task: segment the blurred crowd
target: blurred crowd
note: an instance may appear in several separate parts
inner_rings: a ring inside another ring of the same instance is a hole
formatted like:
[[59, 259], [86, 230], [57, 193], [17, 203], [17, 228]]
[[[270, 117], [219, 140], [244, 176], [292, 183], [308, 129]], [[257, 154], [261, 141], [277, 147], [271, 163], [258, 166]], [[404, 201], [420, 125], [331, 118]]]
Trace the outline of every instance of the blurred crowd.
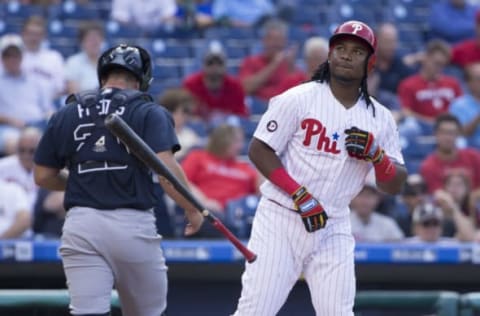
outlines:
[[[21, 0], [0, 2], [0, 214], [0, 238], [59, 238], [64, 218], [63, 193], [41, 190], [34, 184], [32, 170], [34, 152], [50, 115], [61, 107], [69, 94], [98, 87], [96, 64], [99, 56], [107, 47], [123, 42], [140, 45], [149, 50], [154, 62], [154, 82], [150, 91], [159, 103], [171, 112], [182, 149], [176, 156], [184, 170], [195, 196], [242, 238], [248, 237], [262, 179], [245, 155], [260, 115], [266, 110], [270, 98], [309, 79], [328, 54], [328, 38], [335, 27], [344, 20], [359, 19], [373, 27], [377, 35], [376, 68], [369, 78], [369, 92], [393, 112], [397, 122], [409, 176], [402, 194], [394, 197], [379, 192], [372, 177], [351, 204], [352, 229], [357, 242], [417, 242], [442, 243], [480, 241], [480, 1], [454, 0], [324, 0], [144, 0], [140, 2], [124, 0]], [[158, 189], [157, 229], [165, 238], [180, 238], [184, 220], [178, 207]], [[214, 231], [206, 227], [197, 237], [219, 237]]]

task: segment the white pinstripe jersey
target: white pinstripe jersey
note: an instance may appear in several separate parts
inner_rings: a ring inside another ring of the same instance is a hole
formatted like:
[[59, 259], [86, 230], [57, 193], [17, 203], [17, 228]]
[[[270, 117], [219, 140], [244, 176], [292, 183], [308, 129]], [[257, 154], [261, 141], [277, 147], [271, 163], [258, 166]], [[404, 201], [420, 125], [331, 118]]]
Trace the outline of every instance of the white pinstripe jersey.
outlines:
[[[342, 217], [348, 215], [348, 206], [351, 200], [362, 188], [367, 174], [372, 167], [371, 163], [349, 157], [345, 147], [345, 129], [355, 126], [363, 130], [371, 132], [389, 157], [400, 164], [404, 164], [399, 143], [398, 131], [393, 116], [389, 110], [374, 100], [375, 116], [371, 105], [367, 108], [364, 98], [360, 98], [352, 108], [346, 109], [333, 95], [328, 83], [309, 82], [295, 87], [271, 99], [267, 110], [262, 117], [254, 134], [256, 138], [267, 144], [276, 151], [287, 171], [298, 183], [305, 186], [322, 204], [330, 217]], [[286, 193], [267, 180], [260, 188], [264, 197], [271, 199], [289, 208], [294, 207], [291, 199]]]

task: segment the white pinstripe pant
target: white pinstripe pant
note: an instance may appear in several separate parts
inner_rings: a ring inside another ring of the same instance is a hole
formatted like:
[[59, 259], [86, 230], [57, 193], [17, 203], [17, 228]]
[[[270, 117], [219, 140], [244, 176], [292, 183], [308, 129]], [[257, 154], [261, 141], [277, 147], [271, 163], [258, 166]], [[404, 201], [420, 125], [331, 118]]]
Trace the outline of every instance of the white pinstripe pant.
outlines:
[[309, 287], [313, 305], [317, 316], [353, 316], [353, 306], [355, 294], [354, 255], [354, 240], [351, 234], [350, 220], [348, 216], [341, 218], [330, 218], [325, 228], [314, 233], [307, 233], [299, 215], [263, 198], [259, 205], [254, 219], [249, 246], [258, 256], [257, 260], [251, 264], [246, 263], [246, 269], [242, 277], [242, 290], [237, 309], [234, 316], [265, 316], [276, 315], [286, 300], [290, 291], [302, 273]]

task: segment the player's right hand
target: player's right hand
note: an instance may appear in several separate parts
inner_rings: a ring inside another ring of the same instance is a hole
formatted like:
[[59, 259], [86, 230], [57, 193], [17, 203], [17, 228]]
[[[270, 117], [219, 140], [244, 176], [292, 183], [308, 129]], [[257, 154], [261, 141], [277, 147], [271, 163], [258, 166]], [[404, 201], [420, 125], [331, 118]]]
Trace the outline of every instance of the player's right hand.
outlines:
[[303, 185], [292, 194], [292, 198], [296, 207], [297, 211], [301, 217], [304, 224], [305, 228], [308, 232], [312, 232], [316, 231], [325, 227], [328, 219], [328, 216], [325, 211], [323, 207], [318, 200], [313, 197]]
[[200, 229], [204, 221], [204, 217], [203, 216], [200, 212], [196, 211], [188, 211], [187, 210], [186, 215], [188, 222], [185, 228], [184, 232], [185, 236], [190, 236], [198, 232]]

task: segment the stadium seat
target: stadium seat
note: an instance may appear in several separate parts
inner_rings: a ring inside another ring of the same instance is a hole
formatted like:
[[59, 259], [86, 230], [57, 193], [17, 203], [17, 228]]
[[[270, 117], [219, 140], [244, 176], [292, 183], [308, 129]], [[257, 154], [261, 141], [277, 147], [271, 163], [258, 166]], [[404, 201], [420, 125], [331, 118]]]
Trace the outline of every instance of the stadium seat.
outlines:
[[142, 36], [142, 31], [137, 27], [130, 26], [122, 24], [112, 20], [106, 22], [105, 27], [105, 34], [107, 39], [114, 41], [120, 39], [137, 39]]
[[292, 24], [298, 26], [313, 26], [317, 24], [322, 23], [322, 21], [326, 21], [326, 13], [316, 9], [312, 9], [315, 7], [309, 7], [308, 11], [300, 10], [295, 10], [293, 14], [292, 20]]
[[59, 13], [59, 18], [66, 22], [72, 22], [76, 24], [83, 21], [88, 20], [95, 20], [100, 18], [99, 11], [97, 7], [93, 4], [80, 4], [72, 0], [67, 0], [60, 4], [59, 3], [60, 8]]
[[79, 51], [79, 47], [73, 42], [71, 41], [67, 41], [63, 39], [59, 40], [50, 40], [48, 43], [49, 48], [50, 48], [59, 52], [63, 57], [65, 59], [73, 55]]
[[246, 101], [248, 108], [249, 106], [250, 114], [253, 115], [262, 115], [266, 110], [268, 105], [267, 101], [262, 100], [254, 97], [248, 97]]
[[155, 40], [146, 41], [143, 45], [151, 54], [153, 58], [178, 59], [189, 59], [193, 58], [193, 49], [189, 43], [180, 41], [173, 41], [167, 40], [157, 39]]
[[[292, 25], [294, 26], [289, 27], [289, 41], [303, 45], [304, 41], [313, 35], [313, 31], [315, 27], [314, 25], [308, 26]], [[297, 54], [301, 54], [300, 50]]]
[[154, 77], [154, 79], [150, 86], [149, 91], [149, 93], [155, 97], [159, 96], [160, 95], [167, 89], [171, 88], [175, 88], [181, 86], [181, 83], [179, 79], [176, 79], [162, 80]]
[[208, 135], [208, 128], [205, 122], [200, 120], [188, 120], [185, 125], [193, 130], [198, 136], [202, 138], [206, 138]]
[[331, 23], [341, 23], [348, 20], [358, 20], [368, 24], [372, 27], [375, 27], [378, 21], [380, 20], [381, 12], [378, 8], [378, 6], [367, 6], [362, 3], [364, 2], [354, 1], [344, 2], [340, 2], [333, 6], [329, 12], [328, 17], [328, 21]]
[[214, 27], [205, 31], [204, 36], [207, 39], [214, 40], [212, 39], [221, 40], [233, 40], [231, 39], [240, 40], [249, 40], [257, 38], [256, 30], [252, 28], [245, 28], [223, 27]]
[[233, 76], [237, 76], [239, 72], [239, 65], [237, 64], [227, 64], [227, 70], [228, 74], [229, 74]]
[[249, 49], [248, 45], [237, 42], [227, 41], [224, 46], [224, 50], [227, 57], [227, 58], [232, 59], [242, 59], [248, 55], [249, 53]]
[[240, 117], [239, 119], [240, 125], [244, 131], [246, 138], [251, 138], [253, 135], [255, 131], [258, 124], [258, 122], [250, 119], [251, 118], [246, 118]]
[[413, 137], [407, 140], [402, 139], [402, 152], [404, 157], [407, 170], [410, 173], [418, 173], [421, 164], [428, 155], [434, 152], [435, 148], [434, 137], [418, 136], [417, 137]]
[[412, 9], [429, 9], [431, 5], [434, 2], [431, 0], [386, 0], [386, 5], [397, 4], [401, 4], [409, 8], [409, 10]]
[[76, 38], [78, 34], [78, 28], [74, 26], [68, 25], [66, 25], [63, 21], [59, 20], [50, 20], [48, 23], [48, 37], [49, 39], [58, 38], [63, 38], [68, 39], [73, 42], [76, 42]]
[[167, 44], [164, 51], [159, 55], [162, 57], [167, 58], [182, 59], [186, 59], [193, 58], [193, 55], [192, 50], [188, 44]]
[[6, 23], [5, 21], [0, 19], [0, 35], [2, 35], [10, 33], [14, 33], [18, 34], [20, 33], [22, 28], [22, 24], [18, 23], [14, 24], [15, 23]]
[[415, 6], [416, 1], [392, 1], [384, 7], [384, 18], [392, 21], [396, 23], [408, 23], [416, 25], [421, 29], [423, 28], [423, 24], [427, 23], [428, 10], [422, 9]]
[[158, 80], [166, 80], [173, 79], [180, 80], [181, 78], [181, 70], [179, 66], [175, 64], [159, 64], [161, 65], [156, 64], [153, 68], [153, 77]]
[[17, 1], [8, 1], [2, 9], [5, 10], [4, 13], [5, 23], [21, 23], [26, 19], [33, 15], [38, 15], [45, 16], [45, 11], [42, 5], [22, 4]]
[[249, 195], [239, 199], [233, 200], [228, 202], [225, 208], [225, 220], [227, 225], [233, 229], [237, 237], [242, 238], [248, 238], [250, 234], [254, 216], [259, 201], [259, 197], [255, 195]]

